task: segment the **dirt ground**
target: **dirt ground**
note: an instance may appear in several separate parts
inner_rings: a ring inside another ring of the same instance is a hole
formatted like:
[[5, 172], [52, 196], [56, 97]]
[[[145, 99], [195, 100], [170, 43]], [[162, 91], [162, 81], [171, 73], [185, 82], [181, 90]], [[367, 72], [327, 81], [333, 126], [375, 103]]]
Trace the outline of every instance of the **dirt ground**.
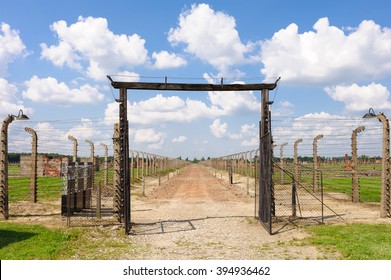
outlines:
[[[192, 164], [182, 169], [168, 180], [166, 177], [159, 188], [157, 178], [147, 178], [145, 183], [146, 189], [146, 196], [141, 196], [141, 188], [138, 184], [133, 192], [131, 204], [132, 234], [124, 237], [130, 240], [132, 245], [128, 250], [121, 250], [112, 258], [119, 259], [227, 259], [337, 259], [341, 256], [336, 252], [322, 251], [301, 241], [308, 235], [300, 224], [288, 227], [277, 234], [269, 235], [259, 222], [254, 219], [254, 195], [252, 187], [247, 196], [247, 177], [234, 174], [234, 184], [229, 186], [227, 175], [198, 164]], [[349, 198], [341, 194], [326, 194], [325, 203], [329, 208], [325, 209], [325, 224], [358, 222], [379, 223], [391, 223], [390, 219], [379, 219], [379, 205], [349, 203]], [[59, 214], [59, 206], [47, 205], [38, 205], [36, 210], [29, 210], [32, 216], [14, 215], [10, 220], [17, 221], [50, 225], [57, 224], [64, 226], [65, 221]], [[113, 239], [118, 239], [118, 232], [124, 230], [118, 226], [112, 226], [107, 228]], [[34, 215], [34, 211], [39, 214], [45, 211], [46, 215]], [[89, 256], [80, 256], [76, 255], [75, 258], [88, 258]]]
[[[307, 236], [300, 224], [270, 236], [266, 231], [254, 218], [254, 197], [252, 192], [247, 196], [247, 177], [235, 174], [234, 179], [235, 184], [227, 185], [228, 179], [225, 174], [217, 173], [200, 165], [189, 165], [176, 176], [168, 181], [161, 187], [149, 187], [146, 197], [133, 202], [132, 208], [133, 234], [130, 238], [137, 244], [148, 244], [146, 251], [140, 250], [137, 254], [137, 258], [142, 259], [335, 259], [340, 257], [336, 252], [321, 252], [314, 247], [305, 245], [298, 241]], [[325, 198], [325, 202], [330, 208], [341, 216], [336, 216], [334, 212], [325, 209], [326, 223], [343, 223], [355, 221], [384, 222], [384, 219], [380, 219], [378, 206], [374, 207], [346, 203], [346, 198], [340, 195], [332, 194]], [[123, 258], [129, 257], [125, 254]]]

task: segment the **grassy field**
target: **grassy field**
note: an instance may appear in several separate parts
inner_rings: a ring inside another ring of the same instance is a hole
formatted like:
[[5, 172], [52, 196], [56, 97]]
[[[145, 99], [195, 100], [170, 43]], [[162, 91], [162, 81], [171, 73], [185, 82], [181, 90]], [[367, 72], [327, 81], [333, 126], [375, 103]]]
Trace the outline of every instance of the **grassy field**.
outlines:
[[[66, 230], [53, 230], [41, 226], [0, 222], [0, 260], [28, 260], [39, 259], [43, 260], [62, 259], [116, 259], [119, 253], [134, 251], [134, 244], [122, 236], [115, 238], [110, 237], [104, 229], [82, 228], [74, 228]], [[350, 224], [348, 225], [331, 225], [313, 226], [305, 229], [311, 235], [303, 240], [294, 241], [301, 246], [316, 246], [320, 251], [339, 252], [343, 260], [391, 260], [391, 224]], [[285, 246], [290, 246], [288, 242]]]
[[[327, 165], [320, 168], [319, 178], [322, 177], [323, 183], [323, 190], [326, 192], [335, 192], [344, 193], [351, 197], [352, 193], [352, 175], [351, 170], [343, 168], [341, 165]], [[381, 166], [359, 166], [360, 173], [359, 176], [360, 200], [363, 202], [380, 202], [381, 190], [381, 178], [380, 176]], [[304, 168], [300, 172], [300, 183], [311, 187], [313, 183], [313, 170]], [[275, 169], [273, 176], [273, 180], [278, 185], [281, 180], [281, 173], [279, 169]], [[292, 182], [292, 178], [285, 174], [284, 176], [285, 184]], [[295, 171], [289, 170], [292, 174]], [[290, 166], [291, 170], [293, 166]], [[320, 180], [319, 185], [320, 187]]]
[[[365, 177], [360, 179], [360, 200], [364, 202], [380, 202], [381, 190], [381, 177]], [[352, 195], [352, 178], [326, 177], [323, 178], [323, 182], [324, 192], [337, 192], [344, 193], [350, 196]]]
[[[28, 201], [30, 179], [28, 177], [24, 177], [16, 176], [21, 173], [19, 167], [15, 165], [9, 165], [9, 174], [14, 176], [10, 176], [8, 180], [9, 190], [9, 202], [24, 201]], [[61, 197], [61, 193], [63, 189], [63, 179], [56, 177], [37, 177], [37, 197], [38, 201], [47, 201], [59, 199]], [[100, 171], [95, 173], [95, 181], [96, 185], [99, 181], [103, 181], [104, 172]], [[141, 182], [141, 169], [139, 169], [139, 179], [136, 178], [137, 169], [134, 169], [132, 183], [137, 183]], [[108, 173], [108, 178], [109, 182], [112, 182], [114, 177], [113, 176], [114, 172], [111, 168]], [[161, 176], [167, 176], [167, 174], [176, 170], [177, 169], [169, 169], [161, 172]]]
[[38, 259], [42, 260], [63, 259], [69, 257], [72, 253], [74, 248], [71, 244], [78, 238], [67, 231], [57, 230], [52, 230], [42, 226], [17, 224], [12, 223], [0, 222], [0, 260], [27, 260]]
[[343, 259], [350, 260], [391, 260], [391, 224], [350, 224], [348, 225], [313, 226], [306, 229], [311, 233], [311, 237], [307, 238], [306, 241], [316, 246], [322, 250], [335, 250], [341, 253]]
[[[61, 178], [55, 177], [37, 177], [37, 197], [38, 201], [47, 200], [53, 200], [57, 199], [61, 196], [62, 186], [62, 182]], [[28, 200], [29, 186], [30, 179], [27, 177], [10, 177], [8, 182], [9, 186], [9, 201], [12, 202], [20, 201], [24, 201]]]
[[[118, 252], [128, 252], [133, 250], [133, 244], [124, 238], [111, 238], [103, 229], [89, 228], [73, 228], [65, 230], [54, 230], [41, 226], [20, 224], [4, 222], [0, 222], [0, 260], [10, 259], [19, 260], [42, 259], [115, 259]], [[327, 225], [308, 227], [304, 229], [311, 235], [303, 240], [297, 240], [302, 246], [315, 246], [321, 250], [339, 252], [344, 260], [373, 260], [382, 259], [391, 260], [391, 224], [349, 224], [347, 225]], [[41, 177], [38, 180], [38, 200], [45, 200], [58, 199], [61, 194], [61, 178]], [[380, 201], [380, 176], [367, 176], [360, 178], [361, 192], [361, 201], [376, 202]], [[25, 177], [9, 177], [9, 201], [27, 200], [29, 179]], [[344, 177], [327, 175], [323, 177], [323, 182], [325, 191], [345, 193], [351, 195], [351, 177]], [[18, 174], [18, 167], [12, 167], [12, 173]], [[98, 175], [96, 179], [102, 179], [102, 175]], [[167, 172], [161, 175], [165, 176]], [[279, 176], [274, 178], [278, 180]]]

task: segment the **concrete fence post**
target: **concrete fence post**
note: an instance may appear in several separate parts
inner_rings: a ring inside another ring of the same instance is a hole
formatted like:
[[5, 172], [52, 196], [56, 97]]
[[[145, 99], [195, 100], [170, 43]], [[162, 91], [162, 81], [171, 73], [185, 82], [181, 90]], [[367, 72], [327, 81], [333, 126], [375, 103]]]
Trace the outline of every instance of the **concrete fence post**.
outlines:
[[77, 162], [77, 155], [78, 147], [78, 143], [77, 139], [72, 136], [73, 135], [68, 135], [68, 139], [72, 141], [73, 143], [73, 160], [71, 161], [76, 162]]
[[389, 171], [390, 165], [390, 132], [389, 121], [387, 117], [382, 113], [378, 113], [377, 117], [382, 123], [383, 130], [382, 158], [382, 169], [381, 180], [382, 182], [380, 207], [380, 217], [384, 218], [391, 217], [391, 204], [390, 197], [391, 199], [390, 188], [390, 169]]
[[158, 183], [159, 187], [161, 184], [161, 180], [162, 164], [162, 157], [160, 156], [158, 156]]
[[106, 188], [108, 184], [108, 146], [106, 144], [102, 143], [100, 145], [104, 147], [104, 183], [103, 183]]
[[352, 141], [351, 145], [352, 149], [352, 202], [357, 204], [360, 200], [359, 181], [357, 162], [357, 134], [365, 129], [365, 126], [361, 126], [353, 130], [351, 139]]
[[247, 182], [247, 195], [249, 195], [249, 174], [250, 176], [249, 172], [250, 174], [249, 169], [249, 164], [248, 157], [249, 151], [246, 151], [245, 154], [245, 166], [246, 170]]
[[150, 155], [149, 153], [145, 153], [145, 175], [147, 176], [149, 175], [150, 163]]
[[133, 150], [129, 150], [129, 151], [131, 154], [130, 169], [130, 176], [132, 180], [134, 177], [134, 152]]
[[86, 140], [84, 141], [90, 145], [90, 163], [91, 161], [94, 165], [95, 164], [94, 157], [94, 143], [90, 140]]
[[29, 132], [32, 136], [32, 143], [31, 164], [30, 181], [29, 194], [29, 201], [35, 203], [37, 202], [37, 147], [38, 139], [36, 131], [29, 127], [25, 127], [25, 131]]
[[1, 133], [0, 146], [1, 144], [0, 159], [0, 204], [0, 220], [8, 220], [9, 216], [8, 192], [8, 128], [9, 124], [13, 121], [12, 115], [8, 115], [5, 119], [2, 124]]
[[101, 219], [102, 218], [101, 213], [101, 182], [99, 181], [98, 183], [96, 193], [97, 191], [96, 198], [96, 204], [97, 202], [96, 209], [96, 217], [97, 219]]
[[136, 151], [136, 178], [139, 179], [139, 164], [140, 166], [139, 157], [139, 151]]
[[315, 137], [313, 141], [313, 190], [316, 194], [319, 190], [318, 181], [318, 163], [317, 148], [317, 144], [318, 140], [322, 139], [324, 135], [320, 134]]
[[280, 181], [281, 185], [284, 185], [285, 184], [284, 175], [284, 163], [283, 152], [283, 148], [289, 144], [286, 142], [280, 145], [280, 169], [281, 167], [280, 174]]
[[253, 154], [254, 150], [251, 150], [250, 153], [249, 166], [250, 164], [250, 177], [254, 176], [253, 175], [253, 166], [252, 168], [253, 162]]
[[299, 175], [299, 170], [298, 153], [298, 144], [302, 142], [304, 140], [300, 138], [301, 139], [296, 140], [294, 144], [294, 177], [296, 182], [299, 183], [300, 180]]
[[144, 165], [145, 153], [143, 152], [141, 152], [142, 156], [141, 163], [141, 175], [143, 178], [144, 174]]

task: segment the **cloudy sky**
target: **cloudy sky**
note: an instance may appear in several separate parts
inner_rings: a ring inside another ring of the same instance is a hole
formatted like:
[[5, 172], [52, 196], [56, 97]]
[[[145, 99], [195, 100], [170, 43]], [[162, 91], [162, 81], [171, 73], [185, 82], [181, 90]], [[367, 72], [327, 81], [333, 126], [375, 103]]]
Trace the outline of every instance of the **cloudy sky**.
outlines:
[[[370, 108], [391, 115], [390, 91], [391, 87], [391, 3], [387, 1], [288, 1], [255, 0], [239, 1], [153, 1], [149, 0], [121, 1], [46, 1], [0, 0], [0, 119], [22, 110], [30, 117], [30, 121], [10, 124], [10, 151], [28, 151], [28, 134], [23, 130], [26, 125], [38, 132], [40, 152], [71, 153], [72, 143], [66, 138], [70, 133], [79, 140], [81, 153], [88, 154], [89, 146], [84, 140], [89, 139], [96, 143], [111, 143], [113, 125], [118, 119], [118, 91], [111, 87], [105, 75], [112, 75], [114, 80], [162, 82], [166, 76], [170, 82], [219, 83], [223, 76], [225, 83], [239, 82], [246, 83], [272, 82], [281, 77], [278, 88], [269, 94], [272, 100], [273, 131], [277, 145], [287, 141], [290, 148], [298, 137], [304, 138], [303, 151], [309, 152], [313, 137], [321, 133], [325, 135], [322, 154], [348, 153], [351, 130], [360, 125], [368, 125], [362, 142], [370, 143], [372, 138], [381, 135], [379, 122], [365, 122], [360, 118]], [[131, 149], [182, 158], [217, 156], [257, 148], [260, 110], [260, 92], [174, 92], [128, 91]], [[362, 153], [380, 153], [367, 147], [360, 147]], [[103, 148], [97, 148], [97, 154], [103, 154]]]

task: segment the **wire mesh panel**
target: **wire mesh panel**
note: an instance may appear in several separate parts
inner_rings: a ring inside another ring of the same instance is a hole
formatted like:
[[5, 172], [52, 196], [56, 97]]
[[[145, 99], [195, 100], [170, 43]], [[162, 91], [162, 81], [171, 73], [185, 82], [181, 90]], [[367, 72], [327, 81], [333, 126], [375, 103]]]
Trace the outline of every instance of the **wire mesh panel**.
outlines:
[[63, 165], [64, 182], [64, 188], [62, 198], [62, 215], [67, 217], [68, 226], [83, 226], [106, 225], [119, 224], [115, 218], [114, 213], [114, 195], [113, 172], [105, 168], [98, 170], [92, 163], [88, 163], [80, 165], [73, 163]]
[[300, 168], [300, 175], [296, 177], [293, 173], [281, 168], [278, 164], [274, 164], [274, 167], [277, 171], [273, 177], [274, 185], [274, 192], [275, 212], [272, 218], [272, 233], [276, 233], [285, 230], [302, 225], [323, 223], [323, 191], [322, 176], [320, 171], [316, 171], [320, 174], [317, 174], [319, 190], [314, 192], [313, 185], [313, 170], [308, 168]]
[[8, 167], [9, 174], [8, 183], [8, 191], [9, 211], [10, 217], [25, 217], [54, 215], [59, 213], [59, 203], [58, 201], [61, 194], [61, 178], [52, 176], [39, 176], [35, 183], [35, 187], [36, 191], [35, 195], [36, 199], [31, 202], [31, 179], [30, 174], [21, 172], [21, 167], [17, 164], [10, 164]]
[[259, 219], [259, 179], [260, 173], [259, 162], [260, 164], [259, 157], [257, 156], [255, 156], [254, 161], [254, 180], [255, 182], [254, 187], [255, 195], [254, 193], [255, 199], [255, 205], [254, 212], [254, 216], [258, 221]]

